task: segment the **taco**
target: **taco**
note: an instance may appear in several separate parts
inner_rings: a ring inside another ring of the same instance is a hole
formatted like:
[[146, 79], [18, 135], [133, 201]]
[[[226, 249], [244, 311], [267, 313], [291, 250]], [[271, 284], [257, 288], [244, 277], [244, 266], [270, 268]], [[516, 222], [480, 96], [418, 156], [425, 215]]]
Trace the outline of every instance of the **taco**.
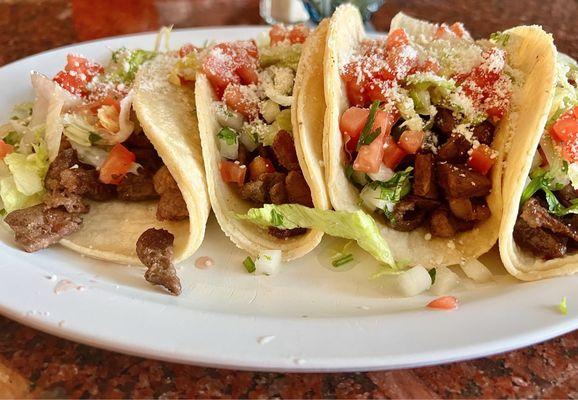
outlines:
[[[536, 110], [545, 110], [539, 113], [539, 127], [524, 135], [520, 131], [514, 132], [504, 177], [504, 215], [500, 232], [500, 255], [507, 270], [518, 279], [533, 280], [574, 273], [578, 271], [578, 162], [578, 63], [563, 54], [557, 54], [556, 77], [549, 96], [532, 97], [532, 107]], [[549, 76], [543, 83], [545, 85], [551, 80]]]
[[362, 209], [372, 213], [382, 226], [382, 232], [397, 260], [432, 267], [462, 263], [486, 253], [497, 241], [502, 211], [502, 170], [508, 132], [514, 129], [521, 138], [536, 130], [544, 104], [533, 99], [547, 97], [554, 69], [552, 38], [537, 26], [519, 27], [491, 36], [490, 40], [474, 41], [461, 23], [438, 25], [414, 19], [400, 13], [392, 19], [389, 35], [383, 39], [367, 39], [360, 15], [355, 7], [346, 4], [336, 11], [330, 22], [325, 57], [325, 91], [327, 114], [323, 144], [327, 186], [332, 205], [336, 210], [351, 211]]
[[[282, 229], [275, 226], [264, 228], [236, 217], [252, 208], [268, 204], [299, 204], [326, 210], [329, 206], [322, 163], [322, 128], [325, 109], [323, 95], [322, 66], [327, 22], [313, 32], [301, 25], [292, 27], [274, 26], [268, 34], [254, 40], [214, 44], [190, 54], [182, 66], [186, 76], [187, 66], [196, 65], [195, 95], [208, 188], [213, 210], [224, 233], [239, 247], [254, 255], [270, 250], [281, 251], [282, 260], [290, 260], [302, 256], [312, 250], [321, 240], [322, 232], [304, 228]], [[308, 75], [312, 71], [316, 71], [316, 76]], [[187, 77], [179, 74], [180, 80]]]
[[29, 253], [59, 243], [87, 256], [119, 263], [137, 264], [144, 263], [149, 269], [145, 276], [150, 282], [163, 285], [176, 295], [181, 290], [172, 264], [190, 256], [201, 244], [209, 211], [193, 96], [182, 88], [170, 84], [166, 78], [178, 58], [149, 51], [121, 49], [113, 52], [110, 64], [104, 67], [81, 56], [69, 55], [66, 67], [52, 79], [38, 73], [32, 72], [32, 83], [36, 97], [34, 102], [16, 107], [10, 122], [0, 128], [2, 153], [2, 177], [0, 181], [0, 194], [6, 214], [4, 221], [15, 233], [16, 242]]

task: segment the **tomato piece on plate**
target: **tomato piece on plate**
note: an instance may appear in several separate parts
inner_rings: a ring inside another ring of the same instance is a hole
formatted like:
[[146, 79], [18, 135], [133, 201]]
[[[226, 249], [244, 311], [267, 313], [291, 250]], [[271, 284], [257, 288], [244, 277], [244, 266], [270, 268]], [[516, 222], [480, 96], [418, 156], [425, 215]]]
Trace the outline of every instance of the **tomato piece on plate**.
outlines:
[[214, 47], [204, 59], [202, 63], [202, 71], [207, 77], [216, 92], [219, 99], [228, 85], [234, 83], [240, 83], [240, 77], [235, 72], [235, 66], [230, 49], [228, 47], [218, 45]]
[[99, 178], [102, 183], [111, 184], [117, 185], [121, 183], [124, 177], [129, 170], [136, 159], [135, 154], [130, 151], [120, 143], [118, 143], [113, 147], [104, 163], [103, 164], [100, 170]]
[[14, 150], [14, 146], [4, 142], [4, 140], [0, 140], [0, 159], [2, 159], [7, 155], [13, 152]]
[[466, 31], [464, 26], [463, 23], [459, 22], [457, 22], [453, 24], [448, 28], [459, 38], [461, 38], [465, 36], [466, 35]]
[[447, 24], [443, 23], [437, 28], [435, 35], [434, 33], [434, 39], [445, 39], [449, 38], [453, 36], [453, 32], [450, 29]]
[[185, 57], [185, 56], [198, 50], [199, 49], [195, 46], [189, 43], [187, 43], [179, 48], [177, 52], [178, 56], [181, 57]]
[[484, 144], [480, 144], [480, 145], [472, 149], [470, 156], [468, 160], [468, 165], [481, 174], [486, 175], [495, 163], [495, 159], [493, 157], [493, 153], [492, 149], [488, 146]]
[[397, 167], [397, 166], [404, 158], [408, 154], [402, 148], [397, 145], [392, 137], [388, 136], [385, 141], [383, 155], [382, 160], [385, 166], [393, 170]]
[[442, 310], [453, 310], [458, 308], [458, 299], [453, 296], [444, 296], [436, 299], [428, 303], [426, 307], [430, 308]]
[[302, 24], [299, 24], [292, 27], [288, 34], [288, 38], [291, 43], [294, 44], [300, 43], [304, 43], [308, 36], [309, 36], [310, 30], [306, 25]]
[[89, 92], [86, 85], [96, 76], [104, 71], [104, 68], [99, 64], [92, 62], [81, 56], [70, 54], [67, 57], [67, 64], [63, 70], [56, 74], [53, 80], [70, 93], [84, 97], [88, 96]]
[[424, 139], [425, 135], [424, 131], [415, 131], [407, 130], [403, 132], [398, 141], [398, 145], [406, 152], [410, 154], [415, 154], [420, 149]]
[[231, 183], [236, 183], [241, 187], [244, 183], [247, 170], [246, 166], [241, 164], [237, 161], [221, 160], [220, 169], [221, 176], [224, 182]]
[[386, 44], [386, 48], [388, 51], [394, 48], [409, 44], [409, 39], [404, 29], [403, 28], [399, 28], [389, 32], [387, 37]]
[[363, 145], [359, 148], [357, 156], [353, 164], [353, 169], [356, 171], [368, 173], [374, 173], [378, 172], [382, 161], [383, 151], [383, 145], [386, 134], [382, 133], [374, 139], [369, 145]]
[[558, 141], [567, 141], [577, 135], [578, 135], [578, 105], [572, 109], [566, 112], [551, 126], [550, 131], [552, 138]]
[[251, 91], [249, 87], [237, 84], [230, 84], [224, 91], [222, 98], [226, 105], [235, 111], [239, 112], [250, 120], [258, 116], [259, 109], [259, 100], [256, 94]]
[[272, 173], [276, 171], [274, 166], [268, 158], [260, 156], [256, 156], [251, 162], [248, 167], [249, 171], [249, 179], [252, 181], [256, 181], [263, 174], [268, 173]]

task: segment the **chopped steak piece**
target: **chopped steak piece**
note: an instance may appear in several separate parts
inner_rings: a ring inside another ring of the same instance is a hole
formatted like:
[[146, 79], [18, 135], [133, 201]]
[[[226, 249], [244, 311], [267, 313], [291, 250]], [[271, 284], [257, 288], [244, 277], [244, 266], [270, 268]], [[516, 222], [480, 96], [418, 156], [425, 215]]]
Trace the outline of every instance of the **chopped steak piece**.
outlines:
[[284, 130], [280, 130], [275, 137], [272, 146], [274, 152], [277, 160], [281, 166], [290, 171], [293, 170], [297, 171], [300, 170], [299, 161], [296, 152], [294, 144], [293, 138], [290, 133]]
[[471, 170], [466, 167], [461, 165], [456, 165], [442, 162], [437, 164], [437, 173], [438, 183], [448, 198], [475, 197], [486, 197], [491, 191], [492, 183], [486, 176]]
[[237, 159], [241, 165], [248, 165], [251, 161], [250, 157], [250, 153], [247, 149], [243, 144], [239, 142], [238, 147], [238, 154]]
[[301, 235], [306, 233], [308, 229], [304, 228], [285, 229], [281, 229], [274, 227], [269, 227], [268, 230], [269, 234], [270, 234], [275, 237], [281, 239], [286, 239], [290, 237]]
[[456, 125], [456, 121], [453, 116], [452, 111], [444, 108], [439, 108], [437, 113], [435, 117], [434, 124], [435, 128], [441, 133], [447, 136], [451, 134], [454, 129]]
[[274, 172], [272, 173], [265, 173], [260, 175], [258, 179], [259, 181], [263, 181], [265, 183], [267, 190], [272, 186], [277, 183], [281, 182], [285, 182], [286, 175], [287, 174], [278, 172]]
[[152, 178], [140, 168], [138, 176], [132, 173], [127, 174], [120, 184], [116, 186], [118, 197], [119, 199], [127, 201], [138, 201], [149, 200], [159, 198], [159, 196], [155, 189]]
[[274, 204], [279, 205], [287, 203], [288, 199], [288, 196], [285, 183], [283, 182], [277, 182], [270, 186], [269, 193], [269, 198], [271, 203]]
[[94, 169], [83, 169], [79, 167], [72, 169], [66, 169], [60, 172], [60, 184], [67, 192], [86, 197], [93, 200], [102, 201], [108, 200], [114, 198], [115, 189], [114, 185], [108, 185], [101, 182], [98, 178], [98, 172]]
[[62, 149], [54, 160], [50, 164], [46, 176], [45, 181], [45, 185], [48, 190], [55, 190], [61, 188], [61, 172], [70, 168], [75, 165], [79, 165], [79, 161], [75, 150], [71, 148]]
[[412, 188], [415, 195], [433, 199], [438, 198], [438, 192], [435, 177], [435, 167], [433, 154], [429, 153], [427, 154], [417, 154], [415, 158], [414, 167], [415, 170], [414, 175], [414, 180]]
[[395, 204], [392, 218], [387, 222], [393, 229], [404, 232], [412, 231], [422, 225], [423, 222], [427, 213], [427, 210], [418, 207], [415, 201], [405, 198]]
[[259, 180], [245, 183], [241, 188], [240, 193], [242, 199], [249, 200], [259, 204], [260, 205], [267, 203], [267, 187], [265, 182]]
[[139, 148], [154, 148], [152, 144], [146, 135], [142, 132], [136, 132], [132, 133], [129, 137], [124, 143], [125, 147], [132, 149]]
[[164, 220], [177, 221], [186, 219], [189, 216], [187, 206], [179, 190], [170, 190], [163, 192], [158, 203], [156, 216], [158, 220], [162, 221]]
[[181, 285], [180, 280], [172, 263], [174, 236], [169, 232], [163, 229], [150, 228], [143, 233], [136, 242], [136, 251], [140, 260], [147, 268], [145, 275], [145, 279], [149, 282], [156, 285], [160, 285], [167, 289], [172, 295], [179, 295], [181, 292]]
[[563, 221], [572, 229], [578, 231], [578, 215], [576, 214], [569, 214], [564, 217], [563, 216]]
[[53, 191], [46, 193], [43, 199], [43, 202], [45, 206], [45, 209], [54, 209], [62, 207], [69, 213], [88, 213], [90, 209], [89, 205], [85, 203], [80, 195], [72, 193], [62, 190], [53, 190]]
[[163, 166], [154, 174], [153, 179], [154, 187], [156, 192], [161, 195], [166, 191], [173, 190], [179, 190], [178, 186], [167, 167]]
[[47, 247], [58, 242], [62, 238], [79, 230], [82, 223], [82, 217], [77, 214], [69, 213], [61, 209], [45, 209], [44, 205], [40, 204], [29, 208], [14, 211], [10, 213], [5, 217], [5, 221], [15, 233], [15, 240], [28, 252], [33, 252]]
[[552, 259], [561, 257], [565, 255], [567, 250], [566, 243], [567, 238], [560, 238], [553, 234], [549, 233], [545, 230], [540, 228], [532, 228], [522, 218], [518, 218], [515, 225], [513, 235], [516, 242], [522, 248], [531, 252], [537, 257], [548, 259]]
[[555, 192], [555, 194], [558, 199], [565, 207], [569, 207], [572, 206], [572, 200], [578, 198], [578, 191], [577, 191], [573, 188], [571, 184], [569, 184], [565, 186], [560, 190]]
[[440, 207], [433, 212], [430, 217], [430, 233], [434, 236], [448, 238], [455, 236], [457, 229], [452, 220], [448, 209]]
[[530, 228], [542, 228], [547, 229], [555, 233], [566, 236], [574, 241], [578, 241], [578, 231], [564, 223], [562, 220], [549, 213], [547, 209], [542, 206], [537, 198], [530, 198], [523, 206], [519, 217], [525, 221]]
[[157, 170], [163, 166], [163, 162], [154, 148], [136, 148], [130, 150], [134, 153], [136, 158], [136, 162], [140, 164], [145, 171], [151, 175], [153, 175]]
[[295, 203], [303, 205], [309, 207], [313, 207], [313, 204], [310, 190], [308, 185], [306, 181], [301, 172], [295, 171], [290, 171], [287, 176], [285, 180], [285, 184], [287, 192], [289, 203]]
[[449, 206], [452, 213], [456, 217], [465, 221], [482, 221], [488, 219], [491, 215], [491, 213], [484, 201], [473, 201], [469, 198], [456, 198], [448, 200]]
[[472, 146], [468, 140], [464, 136], [460, 134], [452, 134], [448, 140], [439, 148], [437, 154], [440, 160], [453, 162], [460, 163], [466, 162], [468, 158], [468, 151]]
[[494, 136], [495, 128], [493, 124], [487, 120], [478, 125], [474, 128], [472, 137], [477, 140], [481, 143], [490, 146], [493, 140]]

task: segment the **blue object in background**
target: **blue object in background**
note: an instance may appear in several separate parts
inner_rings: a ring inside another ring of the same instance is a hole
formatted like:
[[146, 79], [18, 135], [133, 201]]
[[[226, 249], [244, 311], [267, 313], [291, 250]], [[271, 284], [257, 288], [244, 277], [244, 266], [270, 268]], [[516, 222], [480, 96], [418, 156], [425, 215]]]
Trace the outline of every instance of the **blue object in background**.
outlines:
[[331, 16], [332, 14], [339, 5], [346, 3], [350, 3], [358, 7], [361, 13], [363, 19], [367, 24], [373, 13], [377, 11], [385, 1], [383, 0], [307, 0], [302, 0], [305, 7], [313, 23], [319, 23], [323, 18]]

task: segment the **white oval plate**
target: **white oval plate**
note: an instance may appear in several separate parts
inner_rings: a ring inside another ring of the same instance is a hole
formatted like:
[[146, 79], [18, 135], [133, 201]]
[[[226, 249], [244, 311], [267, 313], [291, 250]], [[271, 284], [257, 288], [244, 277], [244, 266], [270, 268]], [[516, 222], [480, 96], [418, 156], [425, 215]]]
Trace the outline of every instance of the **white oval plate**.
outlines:
[[[280, 274], [270, 277], [249, 275], [241, 264], [245, 254], [235, 248], [221, 232], [212, 216], [203, 245], [191, 259], [178, 266], [184, 293], [179, 297], [168, 296], [143, 280], [143, 269], [88, 259], [58, 246], [33, 254], [25, 253], [15, 247], [9, 233], [0, 233], [0, 313], [22, 323], [64, 338], [116, 351], [171, 361], [231, 368], [288, 371], [322, 371], [365, 370], [419, 366], [489, 355], [542, 341], [578, 328], [578, 276], [522, 284], [506, 277], [502, 269], [495, 283], [478, 285], [467, 281], [453, 293], [460, 298], [460, 308], [454, 312], [432, 311], [423, 306], [434, 297], [428, 294], [408, 299], [396, 298], [383, 289], [383, 280], [368, 279], [376, 270], [375, 262], [361, 254], [355, 256], [359, 263], [353, 268], [336, 269], [330, 266], [329, 256], [336, 245], [336, 239], [326, 238], [320, 247], [302, 260], [283, 265]], [[156, 34], [143, 34], [97, 41], [55, 50], [24, 59], [0, 69], [0, 121], [6, 121], [13, 104], [31, 99], [28, 71], [36, 70], [51, 76], [64, 66], [66, 53], [75, 52], [106, 63], [112, 47], [151, 48]], [[254, 37], [264, 28], [240, 27], [175, 31], [170, 37], [173, 48], [187, 42], [201, 45], [207, 39], [219, 41]], [[216, 263], [212, 268], [200, 270], [193, 263], [199, 256], [211, 256]], [[569, 315], [563, 316], [556, 308], [563, 295], [568, 299]], [[500, 272], [498, 257], [494, 252], [485, 259]], [[72, 281], [81, 291], [70, 285], [55, 290], [62, 280]]]

